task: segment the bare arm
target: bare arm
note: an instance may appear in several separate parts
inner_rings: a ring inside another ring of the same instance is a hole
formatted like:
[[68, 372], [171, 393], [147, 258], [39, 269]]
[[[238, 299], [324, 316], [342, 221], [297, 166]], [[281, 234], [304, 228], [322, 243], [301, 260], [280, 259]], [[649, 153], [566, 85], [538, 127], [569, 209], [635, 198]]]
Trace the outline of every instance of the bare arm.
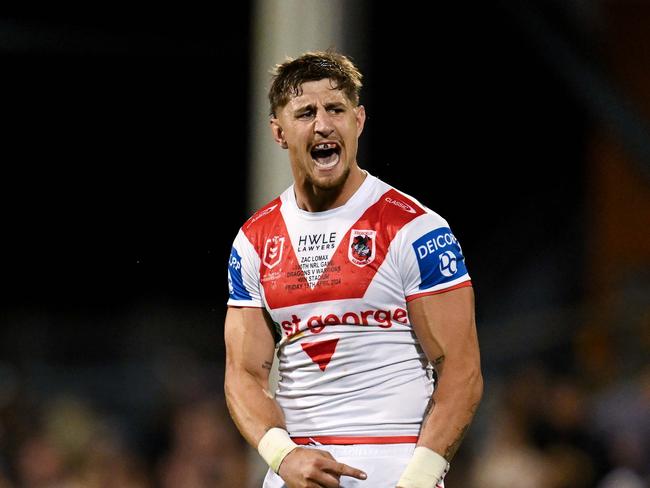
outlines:
[[480, 365], [480, 358], [474, 313], [474, 296], [472, 287], [466, 287], [451, 291], [418, 298], [409, 303], [409, 315], [416, 334], [428, 358], [434, 365], [438, 373], [438, 382], [423, 421], [418, 444], [436, 452], [449, 461], [453, 458], [471, 422], [482, 395], [483, 383]]
[[225, 386], [226, 401], [232, 418], [245, 439], [255, 448], [264, 434], [272, 427], [285, 428], [284, 416], [279, 406], [268, 390], [268, 382], [275, 346], [270, 326], [263, 308], [239, 308], [229, 307], [226, 315], [225, 328], [226, 357]]
[[[276, 427], [287, 430], [281, 408], [268, 390], [268, 382], [275, 346], [271, 330], [272, 325], [265, 311], [259, 308], [239, 308], [229, 307], [226, 317], [225, 328], [226, 358], [225, 386], [226, 400], [232, 418], [245, 439], [256, 449], [261, 439], [271, 429]], [[317, 487], [338, 488], [340, 476], [350, 476], [364, 480], [366, 475], [357, 469], [336, 461], [329, 452], [313, 449], [295, 448], [282, 460], [278, 473], [289, 488]]]

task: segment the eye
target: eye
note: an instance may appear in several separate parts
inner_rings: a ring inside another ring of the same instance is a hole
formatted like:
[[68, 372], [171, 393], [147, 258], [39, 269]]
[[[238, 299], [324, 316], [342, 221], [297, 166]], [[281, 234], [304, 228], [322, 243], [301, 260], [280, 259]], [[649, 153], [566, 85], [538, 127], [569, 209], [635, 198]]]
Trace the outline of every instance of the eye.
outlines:
[[309, 111], [302, 112], [298, 114], [296, 118], [304, 120], [309, 119], [313, 117], [313, 111], [309, 110]]

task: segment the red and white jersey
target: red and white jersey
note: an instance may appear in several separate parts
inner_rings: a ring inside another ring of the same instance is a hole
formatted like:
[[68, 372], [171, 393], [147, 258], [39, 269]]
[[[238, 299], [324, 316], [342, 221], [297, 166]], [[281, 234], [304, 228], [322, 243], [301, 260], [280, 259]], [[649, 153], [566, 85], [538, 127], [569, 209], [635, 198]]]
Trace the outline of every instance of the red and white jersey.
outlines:
[[344, 206], [321, 212], [307, 212], [297, 207], [293, 186], [260, 210], [243, 225], [235, 239], [229, 262], [230, 306], [265, 307], [273, 320], [277, 335], [280, 379], [275, 397], [285, 414], [287, 429], [294, 438], [329, 439], [379, 437], [398, 442], [415, 441], [434, 386], [427, 360], [412, 329], [407, 311], [407, 302], [423, 295], [438, 293], [471, 284], [459, 244], [443, 218], [375, 177], [368, 175], [361, 186]]

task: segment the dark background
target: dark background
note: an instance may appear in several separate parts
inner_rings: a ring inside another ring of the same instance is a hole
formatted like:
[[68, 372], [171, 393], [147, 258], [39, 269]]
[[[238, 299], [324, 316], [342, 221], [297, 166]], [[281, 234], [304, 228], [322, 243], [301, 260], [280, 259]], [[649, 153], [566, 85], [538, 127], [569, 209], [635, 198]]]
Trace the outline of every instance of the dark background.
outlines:
[[[84, 360], [104, 359], [121, 352], [119, 321], [110, 327], [71, 326], [70, 319], [78, 315], [83, 323], [122, 315], [142, 302], [185, 305], [215, 312], [206, 332], [219, 348], [220, 338], [212, 333], [223, 313], [225, 257], [238, 226], [247, 218], [246, 181], [250, 6], [229, 7], [227, 14], [195, 3], [175, 8], [93, 8], [37, 12], [15, 9], [6, 16], [17, 38], [2, 58], [8, 74], [6, 158], [6, 288], [2, 303], [11, 308], [38, 309], [53, 320], [51, 359], [80, 359], [78, 346], [85, 345]], [[370, 49], [359, 62], [366, 75], [364, 98], [369, 117], [359, 160], [361, 165], [445, 216], [462, 240], [481, 298], [479, 311], [505, 313], [516, 276], [552, 244], [557, 251], [550, 265], [571, 269], [547, 300], [565, 300], [577, 296], [582, 260], [578, 239], [584, 176], [582, 155], [588, 121], [584, 111], [556, 75], [544, 65], [504, 12], [489, 5], [467, 14], [463, 8], [446, 6], [416, 17], [407, 10], [370, 8]], [[409, 30], [392, 30], [393, 25], [409, 25]]]
[[186, 306], [200, 310], [205, 320], [199, 335], [209, 334], [212, 348], [221, 349], [218, 318], [222, 316], [225, 292], [224, 264], [230, 244], [228, 240], [245, 215], [245, 178], [248, 57], [248, 6], [230, 7], [226, 14], [197, 2], [174, 7], [107, 4], [95, 7], [40, 10], [14, 9], [3, 18], [15, 28], [10, 34], [17, 48], [7, 48], [2, 59], [5, 83], [5, 172], [4, 184], [5, 230], [3, 260], [5, 284], [2, 302], [6, 311], [44, 316], [50, 324], [31, 331], [42, 342], [40, 351], [30, 351], [31, 340], [16, 347], [12, 340], [3, 341], [4, 353], [18, 360], [29, 360], [32, 352], [57, 361], [102, 361], [122, 355], [127, 324], [120, 319], [142, 303]]
[[[225, 420], [222, 390], [224, 354], [223, 325], [227, 295], [226, 262], [235, 233], [249, 215], [246, 192], [248, 175], [253, 5], [249, 2], [183, 4], [4, 5], [0, 9], [0, 69], [2, 137], [2, 240], [0, 320], [0, 475], [23, 486], [48, 486], [26, 482], [24, 446], [40, 434], [54, 399], [73, 397], [99, 416], [108, 416], [148, 478], [165, 487], [160, 460], [174, 451], [174, 413], [177, 406], [216, 397], [215, 416]], [[477, 315], [487, 393], [467, 448], [456, 462], [468, 473], [489, 441], [497, 404], [509, 395], [526, 405], [530, 445], [547, 454], [548, 436], [563, 439], [573, 448], [586, 450], [597, 470], [575, 463], [566, 472], [580, 475], [548, 486], [592, 486], [619, 462], [576, 438], [601, 446], [614, 441], [582, 428], [586, 413], [569, 435], [521, 398], [554, 397], [555, 390], [522, 390], [541, 376], [565, 378], [585, 412], [599, 410], [589, 395], [608, 393], [610, 373], [634, 377], [646, 363], [647, 340], [648, 238], [639, 225], [648, 215], [648, 145], [643, 68], [633, 77], [625, 66], [648, 66], [645, 35], [626, 45], [624, 40], [649, 13], [637, 3], [596, 2], [592, 11], [580, 2], [483, 2], [476, 5], [382, 6], [370, 1], [353, 3], [346, 18], [345, 45], [365, 75], [362, 97], [368, 116], [359, 154], [359, 165], [446, 217], [462, 245], [477, 296]], [[456, 486], [471, 486], [458, 468]], [[623, 352], [624, 367], [612, 368]], [[207, 486], [232, 486], [214, 479]], [[227, 419], [217, 432], [233, 428]], [[612, 345], [612, 337], [632, 338]]]

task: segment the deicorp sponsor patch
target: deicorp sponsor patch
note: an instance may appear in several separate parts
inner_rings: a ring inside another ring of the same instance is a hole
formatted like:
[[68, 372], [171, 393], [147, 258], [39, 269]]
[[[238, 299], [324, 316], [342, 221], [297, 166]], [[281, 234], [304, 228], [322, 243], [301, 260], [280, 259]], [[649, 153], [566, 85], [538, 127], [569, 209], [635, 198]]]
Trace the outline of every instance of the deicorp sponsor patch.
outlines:
[[441, 227], [422, 236], [413, 243], [413, 248], [416, 255], [421, 277], [420, 289], [428, 289], [442, 283], [450, 282], [466, 273], [463, 255], [459, 244], [449, 228]]

